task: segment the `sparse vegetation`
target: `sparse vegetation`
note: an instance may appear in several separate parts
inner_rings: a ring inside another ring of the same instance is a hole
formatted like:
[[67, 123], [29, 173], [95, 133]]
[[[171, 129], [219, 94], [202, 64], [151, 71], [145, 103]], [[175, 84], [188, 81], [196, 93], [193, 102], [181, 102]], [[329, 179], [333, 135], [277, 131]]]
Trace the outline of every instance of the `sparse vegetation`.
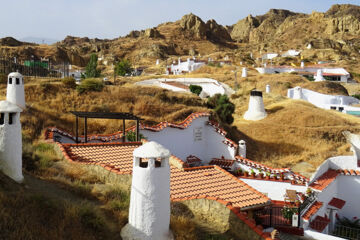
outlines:
[[214, 113], [215, 112], [217, 117], [220, 121], [221, 122], [225, 123], [230, 124], [234, 121], [234, 119], [232, 115], [234, 113], [235, 109], [235, 104], [231, 103], [227, 95], [226, 95], [217, 94], [210, 98], [209, 97], [207, 104], [209, 108], [214, 109]]
[[68, 88], [72, 88], [72, 89], [76, 88], [76, 82], [74, 78], [72, 77], [66, 77], [61, 80], [61, 81], [64, 86], [64, 87]]
[[100, 92], [104, 88], [104, 84], [101, 80], [97, 79], [96, 79], [88, 78], [90, 79], [86, 79], [81, 82], [80, 85], [76, 86], [76, 90], [80, 93], [90, 92], [91, 91], [95, 91]]

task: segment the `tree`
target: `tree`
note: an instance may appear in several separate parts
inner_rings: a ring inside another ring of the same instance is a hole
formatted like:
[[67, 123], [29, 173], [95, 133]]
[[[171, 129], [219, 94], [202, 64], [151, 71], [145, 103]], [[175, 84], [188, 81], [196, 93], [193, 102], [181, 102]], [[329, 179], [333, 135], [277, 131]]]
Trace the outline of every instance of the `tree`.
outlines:
[[232, 115], [234, 113], [235, 109], [235, 104], [231, 103], [227, 95], [226, 95], [217, 94], [212, 97], [209, 98], [207, 104], [209, 108], [214, 109], [214, 113], [215, 112], [217, 117], [220, 121], [225, 123], [230, 124], [234, 121], [234, 119]]
[[189, 88], [191, 92], [199, 96], [202, 90], [202, 87], [197, 85], [190, 85]]
[[100, 70], [97, 69], [97, 63], [98, 59], [96, 54], [92, 54], [90, 58], [90, 60], [87, 65], [85, 71], [85, 77], [88, 78], [96, 78], [100, 76]]
[[115, 68], [115, 71], [116, 75], [125, 76], [126, 74], [130, 74], [133, 70], [133, 69], [129, 60], [125, 59], [123, 59], [119, 62], [118, 62]]

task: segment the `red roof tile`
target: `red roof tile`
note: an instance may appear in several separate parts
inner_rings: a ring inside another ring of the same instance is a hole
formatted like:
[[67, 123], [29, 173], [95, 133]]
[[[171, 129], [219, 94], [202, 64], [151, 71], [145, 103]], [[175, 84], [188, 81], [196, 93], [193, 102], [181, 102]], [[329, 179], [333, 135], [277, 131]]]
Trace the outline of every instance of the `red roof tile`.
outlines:
[[337, 172], [343, 175], [356, 176], [360, 176], [360, 171], [351, 169], [341, 169], [337, 170]]
[[310, 187], [318, 190], [322, 190], [324, 189], [331, 183], [335, 180], [339, 173], [336, 170], [330, 169], [322, 175], [318, 178], [317, 178], [315, 182], [314, 182], [309, 185]]
[[339, 209], [342, 209], [346, 202], [346, 201], [343, 200], [338, 198], [332, 198], [332, 199], [328, 204], [328, 205], [333, 206]]
[[323, 203], [321, 202], [316, 201], [306, 212], [303, 216], [302, 216], [304, 220], [309, 220], [323, 205]]
[[213, 158], [209, 163], [209, 165], [216, 165], [220, 167], [228, 170], [232, 168], [232, 167], [235, 162], [235, 160], [230, 160], [219, 158]]
[[310, 227], [315, 230], [319, 232], [323, 232], [324, 230], [330, 222], [330, 220], [326, 217], [317, 216], [310, 224]]
[[[261, 193], [252, 188], [228, 172], [217, 166], [206, 166], [181, 169], [171, 165], [171, 199], [175, 201], [181, 201], [190, 198], [206, 198], [211, 197], [220, 201], [231, 202], [232, 206], [240, 208], [249, 207], [259, 205], [267, 204], [270, 199]], [[93, 144], [65, 144], [61, 145], [65, 154], [69, 160], [89, 164], [97, 164], [102, 166], [109, 170], [119, 174], [131, 174], [133, 161], [133, 150], [141, 144], [139, 143], [101, 143]]]

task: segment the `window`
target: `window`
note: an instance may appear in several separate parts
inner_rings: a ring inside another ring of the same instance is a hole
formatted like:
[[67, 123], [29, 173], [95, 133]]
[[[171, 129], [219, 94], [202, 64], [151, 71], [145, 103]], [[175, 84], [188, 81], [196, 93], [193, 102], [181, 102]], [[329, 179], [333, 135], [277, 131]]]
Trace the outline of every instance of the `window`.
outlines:
[[14, 120], [15, 116], [16, 113], [9, 113], [9, 125], [12, 125], [13, 124], [15, 119]]
[[20, 83], [20, 79], [18, 78], [16, 78], [16, 85], [19, 85]]
[[3, 125], [4, 123], [5, 114], [3, 113], [1, 113], [0, 118], [0, 125]]
[[332, 110], [336, 110], [336, 106], [331, 106], [330, 109]]
[[9, 80], [9, 84], [12, 84], [12, 78], [10, 76]]
[[147, 168], [148, 166], [148, 159], [140, 158], [139, 166], [142, 168]]

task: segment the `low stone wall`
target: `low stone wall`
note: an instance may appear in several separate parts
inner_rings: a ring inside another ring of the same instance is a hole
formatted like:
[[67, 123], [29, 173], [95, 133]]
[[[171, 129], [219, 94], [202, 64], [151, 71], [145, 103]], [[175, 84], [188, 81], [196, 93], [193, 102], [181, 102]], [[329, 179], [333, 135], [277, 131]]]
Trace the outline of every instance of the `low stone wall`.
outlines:
[[[223, 233], [228, 232], [238, 239], [245, 240], [262, 240], [266, 238], [257, 233], [257, 232], [237, 216], [232, 210], [221, 203], [217, 201], [213, 200], [205, 199], [195, 199], [191, 200], [188, 200], [180, 202], [187, 206], [194, 215], [196, 219], [208, 223], [210, 227], [218, 231]], [[258, 229], [258, 230], [262, 232], [262, 229]], [[253, 227], [256, 228], [256, 226]]]

